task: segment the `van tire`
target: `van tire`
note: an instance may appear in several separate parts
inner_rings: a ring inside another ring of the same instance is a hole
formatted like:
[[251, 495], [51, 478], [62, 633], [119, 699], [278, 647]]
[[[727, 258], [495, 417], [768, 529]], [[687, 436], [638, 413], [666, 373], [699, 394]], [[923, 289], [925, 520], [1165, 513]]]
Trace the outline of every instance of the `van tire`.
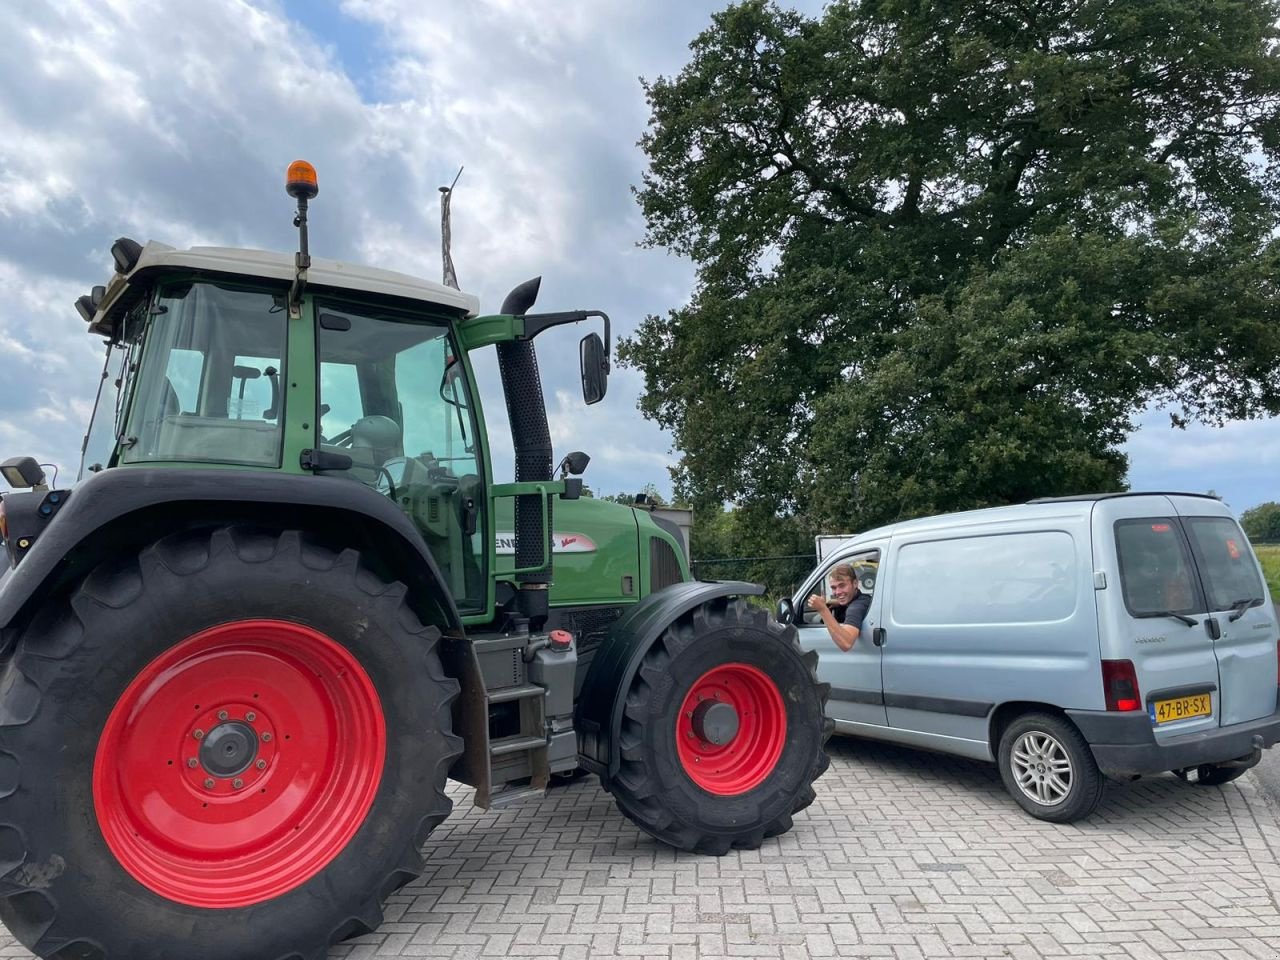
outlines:
[[[1048, 713], [1030, 713], [1017, 718], [1005, 729], [1000, 739], [997, 755], [998, 764], [1005, 787], [1019, 805], [1035, 818], [1057, 823], [1074, 822], [1090, 815], [1097, 807], [1103, 795], [1105, 782], [1088, 745], [1076, 727], [1063, 718]], [[1061, 797], [1052, 796], [1061, 790], [1062, 778], [1042, 779], [1034, 761], [1038, 754], [1059, 766], [1059, 773], [1066, 773], [1066, 791]], [[1040, 802], [1033, 793], [1051, 796], [1050, 802]], [[1019, 781], [1019, 775], [1028, 782], [1026, 788]]]

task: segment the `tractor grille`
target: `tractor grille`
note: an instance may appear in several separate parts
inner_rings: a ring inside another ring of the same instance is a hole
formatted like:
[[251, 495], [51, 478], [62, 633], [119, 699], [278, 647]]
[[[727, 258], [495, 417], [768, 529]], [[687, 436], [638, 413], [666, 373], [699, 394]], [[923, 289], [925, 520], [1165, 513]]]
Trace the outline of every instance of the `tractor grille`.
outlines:
[[666, 541], [657, 537], [650, 537], [650, 592], [682, 581], [680, 566], [674, 548]]

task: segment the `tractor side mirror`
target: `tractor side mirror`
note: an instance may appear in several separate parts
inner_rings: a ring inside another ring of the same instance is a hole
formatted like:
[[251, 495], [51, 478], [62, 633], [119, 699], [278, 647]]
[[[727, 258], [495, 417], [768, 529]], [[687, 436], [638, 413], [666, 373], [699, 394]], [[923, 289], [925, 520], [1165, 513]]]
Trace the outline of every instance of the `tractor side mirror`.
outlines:
[[778, 601], [777, 614], [776, 618], [780, 623], [787, 624], [793, 622], [795, 614], [794, 607], [791, 598], [787, 597], [783, 597]]
[[608, 366], [603, 342], [598, 334], [593, 332], [582, 338], [580, 345], [581, 374], [584, 400], [586, 404], [591, 405], [603, 399], [607, 390]]

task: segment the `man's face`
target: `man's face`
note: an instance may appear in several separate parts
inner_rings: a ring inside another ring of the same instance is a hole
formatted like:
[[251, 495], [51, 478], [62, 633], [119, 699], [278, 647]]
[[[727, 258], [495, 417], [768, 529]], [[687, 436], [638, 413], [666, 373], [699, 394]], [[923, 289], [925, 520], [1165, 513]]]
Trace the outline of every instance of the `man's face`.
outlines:
[[837, 604], [844, 605], [850, 602], [854, 593], [854, 583], [846, 578], [831, 577], [829, 583], [830, 593], [833, 599]]

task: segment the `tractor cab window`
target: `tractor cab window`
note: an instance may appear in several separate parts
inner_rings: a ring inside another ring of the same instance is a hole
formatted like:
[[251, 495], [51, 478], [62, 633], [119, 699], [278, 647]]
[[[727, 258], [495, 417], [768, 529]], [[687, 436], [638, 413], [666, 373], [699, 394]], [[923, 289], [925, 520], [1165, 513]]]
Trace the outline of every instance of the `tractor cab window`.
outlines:
[[189, 282], [163, 287], [150, 309], [128, 418], [121, 440], [123, 462], [165, 461], [204, 462], [279, 467], [282, 442], [282, 390], [286, 336], [286, 314], [276, 293], [213, 283]]
[[118, 401], [121, 393], [124, 362], [128, 348], [123, 344], [112, 344], [108, 346], [108, 355], [105, 363], [89, 428], [82, 445], [82, 458], [79, 475], [82, 480], [87, 473], [95, 473], [109, 466], [116, 447], [119, 405]]
[[459, 361], [446, 322], [374, 308], [320, 302], [317, 307], [319, 350], [319, 416], [321, 449], [350, 456], [353, 464], [347, 474], [393, 499], [421, 531], [460, 609], [482, 609], [485, 603], [484, 489], [476, 442], [476, 428], [463, 364]]

